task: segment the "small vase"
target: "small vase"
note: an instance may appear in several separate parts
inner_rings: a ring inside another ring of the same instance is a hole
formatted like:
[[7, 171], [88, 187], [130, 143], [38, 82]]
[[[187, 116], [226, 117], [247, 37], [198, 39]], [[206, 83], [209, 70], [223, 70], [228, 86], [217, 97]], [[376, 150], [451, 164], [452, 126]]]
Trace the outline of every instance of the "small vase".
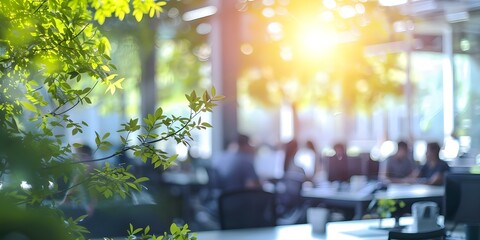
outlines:
[[382, 225], [383, 219], [381, 216], [379, 219], [379, 224], [378, 228], [381, 229], [382, 229]]
[[395, 219], [394, 228], [400, 228], [400, 216], [395, 216], [394, 219]]
[[389, 218], [392, 216], [390, 215], [392, 214], [388, 213], [386, 214], [384, 215], [386, 216], [382, 216], [382, 214], [379, 215], [379, 224], [378, 228], [381, 229], [387, 228], [383, 226], [383, 220], [387, 218]]

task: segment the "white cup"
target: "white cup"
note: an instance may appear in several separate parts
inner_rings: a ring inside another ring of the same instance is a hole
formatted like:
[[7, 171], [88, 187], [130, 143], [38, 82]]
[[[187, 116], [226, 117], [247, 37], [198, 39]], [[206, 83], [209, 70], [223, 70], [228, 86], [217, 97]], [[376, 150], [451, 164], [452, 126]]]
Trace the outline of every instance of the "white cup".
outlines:
[[354, 176], [352, 176], [350, 180], [350, 190], [353, 192], [359, 191], [360, 190], [367, 185], [367, 178], [366, 176], [356, 175]]
[[307, 222], [311, 225], [313, 233], [324, 233], [325, 231], [327, 220], [328, 220], [329, 210], [325, 208], [316, 207], [312, 207], [307, 209]]

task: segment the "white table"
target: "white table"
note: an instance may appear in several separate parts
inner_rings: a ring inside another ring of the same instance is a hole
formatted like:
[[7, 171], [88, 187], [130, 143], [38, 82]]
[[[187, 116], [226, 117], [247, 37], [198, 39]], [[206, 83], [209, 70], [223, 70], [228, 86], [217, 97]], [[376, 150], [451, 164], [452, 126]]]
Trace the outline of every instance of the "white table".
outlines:
[[351, 191], [337, 191], [336, 189], [330, 188], [309, 188], [305, 189], [302, 189], [302, 193], [301, 193], [303, 197], [314, 198], [328, 199], [335, 200], [358, 201], [369, 201], [373, 199], [371, 192]]
[[440, 205], [444, 192], [444, 186], [434, 186], [419, 184], [390, 184], [386, 191], [379, 191], [374, 194], [371, 193], [374, 189], [369, 186], [358, 191], [337, 191], [336, 188], [309, 188], [303, 189], [301, 194], [304, 198], [317, 200], [329, 206], [340, 207], [345, 207], [354, 208], [355, 212], [354, 220], [358, 220], [362, 218], [369, 203], [374, 199], [398, 199], [408, 203], [408, 208], [410, 208], [412, 203], [419, 201], [434, 201]]
[[308, 240], [326, 240], [325, 234], [313, 234], [311, 230], [311, 226], [308, 224], [298, 224], [296, 225], [289, 225], [273, 227], [261, 228], [250, 229], [228, 230], [209, 231], [201, 232], [197, 232], [198, 240], [257, 240], [255, 239], [264, 240], [291, 240], [295, 239]]
[[303, 198], [310, 199], [320, 202], [324, 204], [328, 207], [346, 207], [354, 209], [355, 212], [354, 219], [361, 219], [363, 216], [366, 208], [373, 198], [372, 191], [368, 189], [356, 191], [337, 191], [336, 188], [303, 188], [301, 194]]
[[440, 197], [440, 198], [444, 196], [444, 186], [435, 186], [420, 184], [390, 184], [386, 191], [380, 191], [375, 193], [375, 198], [378, 199], [422, 199]]
[[[311, 226], [307, 224], [289, 225], [265, 228], [232, 230], [225, 230], [198, 232], [197, 234], [198, 240], [246, 240], [257, 239], [280, 240], [290, 240], [294, 239], [311, 240], [369, 240], [385, 240], [388, 235], [388, 231], [374, 228], [379, 227], [379, 219], [372, 219], [368, 220], [346, 221], [327, 223], [326, 234], [314, 234], [311, 230]], [[394, 224], [394, 219], [390, 218], [382, 220], [382, 227], [392, 227]], [[409, 225], [413, 223], [413, 219], [410, 217], [405, 217], [400, 219], [400, 225]], [[439, 217], [439, 224], [443, 225], [443, 218]]]
[[[337, 239], [348, 240], [357, 240], [361, 239], [376, 240], [383, 240], [387, 239], [388, 235], [388, 231], [379, 229], [380, 225], [380, 219], [370, 219], [368, 220], [347, 221], [341, 222], [336, 222], [328, 223], [326, 231], [327, 240], [333, 240]], [[391, 218], [383, 219], [381, 227], [393, 227], [395, 219]], [[404, 217], [400, 219], [400, 225], [404, 225], [407, 226], [413, 223], [413, 217]], [[443, 226], [443, 218], [439, 218], [439, 224]]]

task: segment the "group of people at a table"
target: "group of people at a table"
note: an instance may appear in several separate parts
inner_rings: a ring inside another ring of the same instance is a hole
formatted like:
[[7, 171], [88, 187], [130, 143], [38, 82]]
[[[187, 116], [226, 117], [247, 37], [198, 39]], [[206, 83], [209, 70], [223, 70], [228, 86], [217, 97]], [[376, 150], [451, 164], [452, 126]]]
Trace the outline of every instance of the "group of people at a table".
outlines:
[[426, 160], [423, 165], [419, 166], [417, 164], [413, 159], [408, 146], [406, 142], [401, 141], [397, 143], [397, 149], [396, 153], [386, 159], [381, 163], [379, 173], [379, 180], [388, 183], [417, 183], [433, 185], [442, 185], [445, 173], [449, 171], [449, 165], [444, 161], [440, 159], [440, 152], [441, 148], [439, 144], [435, 142], [431, 142], [427, 144], [425, 156]]
[[[401, 141], [397, 142], [397, 151], [393, 154], [381, 162], [378, 173], [378, 180], [387, 183], [417, 183], [433, 185], [441, 185], [445, 174], [449, 169], [449, 165], [444, 161], [440, 159], [440, 152], [441, 148], [439, 144], [435, 142], [426, 143], [425, 163], [421, 165], [414, 160], [407, 142]], [[255, 152], [255, 148], [250, 145], [250, 139], [244, 135], [240, 135], [232, 148], [216, 162], [213, 163], [213, 167], [218, 175], [220, 187], [226, 191], [249, 188], [259, 188], [261, 185], [259, 177], [256, 173], [254, 166]], [[349, 172], [349, 160], [343, 143], [334, 145], [335, 155], [324, 160], [323, 166], [328, 175], [328, 180], [333, 181], [348, 181], [350, 177]], [[293, 160], [299, 148], [297, 141], [291, 141], [285, 145], [285, 165], [284, 169], [285, 173], [285, 177], [293, 178], [297, 181], [304, 181], [309, 180], [305, 175], [305, 173]]]
[[[449, 167], [447, 163], [439, 158], [439, 153], [441, 148], [438, 143], [432, 142], [427, 144], [425, 153], [426, 161], [423, 165], [417, 164], [414, 160], [408, 145], [401, 140], [397, 145], [397, 152], [380, 163], [378, 174], [378, 179], [384, 183], [417, 183], [435, 185], [442, 185], [445, 172], [449, 171]], [[217, 161], [212, 162], [215, 171], [218, 176], [218, 185], [224, 192], [244, 189], [261, 188], [262, 184], [254, 168], [255, 148], [250, 145], [250, 139], [244, 135], [240, 135], [228, 151]], [[295, 206], [298, 202], [303, 182], [314, 180], [307, 177], [304, 170], [295, 164], [294, 158], [299, 148], [298, 143], [294, 140], [284, 145], [285, 155], [284, 162], [284, 178], [277, 180], [285, 188], [282, 192], [277, 190], [278, 202], [286, 207]], [[343, 181], [347, 182], [351, 176], [349, 169], [351, 170], [350, 161], [343, 144], [334, 145], [335, 155], [323, 160], [323, 171], [327, 173], [329, 181]]]
[[[426, 144], [425, 163], [421, 166], [414, 160], [407, 142], [401, 141], [397, 142], [397, 151], [392, 155], [381, 162], [378, 173], [378, 180], [387, 183], [417, 183], [433, 185], [441, 185], [445, 174], [449, 169], [449, 165], [444, 161], [440, 159], [440, 152], [441, 148], [439, 144], [435, 142], [430, 142]], [[255, 149], [250, 144], [248, 136], [240, 135], [234, 145], [233, 150], [222, 156], [219, 162], [214, 162], [214, 167], [219, 177], [221, 188], [226, 191], [249, 188], [257, 188], [261, 186], [259, 178], [254, 169]], [[338, 179], [341, 181], [348, 181], [350, 176], [348, 172], [349, 170], [349, 161], [345, 150], [345, 146], [341, 144], [334, 145], [335, 155], [325, 160], [323, 166], [329, 175], [328, 180], [334, 181]], [[308, 180], [304, 172], [293, 160], [299, 147], [295, 140], [285, 144], [285, 177], [293, 178], [297, 181], [304, 181]]]

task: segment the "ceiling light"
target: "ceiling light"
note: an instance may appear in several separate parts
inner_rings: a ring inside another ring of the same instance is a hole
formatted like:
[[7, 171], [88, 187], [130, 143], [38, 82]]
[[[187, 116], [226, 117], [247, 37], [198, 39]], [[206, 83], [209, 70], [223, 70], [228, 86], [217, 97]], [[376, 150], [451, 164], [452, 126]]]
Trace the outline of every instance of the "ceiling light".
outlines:
[[405, 4], [409, 1], [407, 0], [379, 0], [379, 4], [383, 6], [396, 6]]
[[183, 14], [183, 15], [182, 19], [185, 21], [191, 21], [206, 17], [213, 15], [217, 12], [217, 8], [214, 6], [207, 6], [205, 7], [204, 7], [189, 11]]

